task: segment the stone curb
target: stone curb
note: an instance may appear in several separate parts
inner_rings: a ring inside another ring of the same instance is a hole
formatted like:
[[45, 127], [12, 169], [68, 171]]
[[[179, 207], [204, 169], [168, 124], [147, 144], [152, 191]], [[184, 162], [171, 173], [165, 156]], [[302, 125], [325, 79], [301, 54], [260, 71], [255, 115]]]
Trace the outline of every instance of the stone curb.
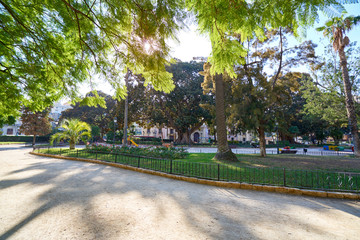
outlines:
[[30, 154], [47, 157], [70, 160], [87, 162], [105, 165], [134, 171], [144, 173], [165, 177], [177, 180], [220, 187], [229, 188], [233, 188], [251, 190], [271, 192], [282, 193], [296, 195], [329, 198], [347, 199], [356, 200], [360, 200], [360, 194], [351, 193], [335, 192], [331, 192], [312, 190], [306, 190], [302, 189], [285, 187], [277, 186], [270, 186], [253, 184], [232, 182], [226, 182], [210, 180], [196, 178], [177, 175], [170, 174], [161, 172], [124, 165], [117, 163], [107, 162], [98, 160], [79, 158], [69, 157], [54, 155], [40, 153], [30, 152]]

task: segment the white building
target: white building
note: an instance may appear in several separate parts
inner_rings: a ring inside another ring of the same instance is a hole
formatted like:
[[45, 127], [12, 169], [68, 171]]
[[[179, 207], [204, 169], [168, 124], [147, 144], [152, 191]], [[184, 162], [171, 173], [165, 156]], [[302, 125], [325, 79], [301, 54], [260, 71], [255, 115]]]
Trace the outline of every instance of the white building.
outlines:
[[18, 121], [17, 119], [14, 125], [4, 125], [0, 130], [2, 131], [2, 135], [15, 136], [22, 135], [19, 130], [20, 127], [22, 123], [20, 119]]
[[[56, 102], [58, 103], [55, 103], [49, 114], [49, 117], [54, 120], [51, 122], [53, 127], [56, 127], [58, 121], [61, 115], [61, 112], [71, 108], [70, 104], [69, 103], [61, 104], [60, 102]], [[0, 128], [1, 132], [2, 130], [2, 135], [15, 136], [20, 135], [24, 135], [20, 133], [19, 129], [22, 123], [20, 119], [17, 119], [14, 125], [4, 125], [3, 128]]]
[[72, 108], [71, 107], [70, 103], [66, 103], [62, 104], [60, 102], [56, 102], [58, 103], [55, 103], [49, 114], [49, 116], [54, 122], [58, 122], [58, 121], [60, 117], [62, 112], [70, 108]]
[[[147, 128], [143, 128], [136, 124], [134, 125], [135, 131], [135, 136], [148, 136], [160, 138], [165, 139], [169, 139], [174, 141], [178, 138], [178, 133], [172, 128], [165, 127], [163, 128], [155, 127]], [[191, 140], [196, 143], [209, 143], [209, 139], [213, 140], [216, 138], [210, 134], [210, 130], [206, 124], [203, 124], [198, 130], [194, 131], [191, 135]], [[248, 131], [247, 132], [235, 135], [228, 134], [228, 141], [238, 141], [243, 143], [253, 141], [254, 135]]]

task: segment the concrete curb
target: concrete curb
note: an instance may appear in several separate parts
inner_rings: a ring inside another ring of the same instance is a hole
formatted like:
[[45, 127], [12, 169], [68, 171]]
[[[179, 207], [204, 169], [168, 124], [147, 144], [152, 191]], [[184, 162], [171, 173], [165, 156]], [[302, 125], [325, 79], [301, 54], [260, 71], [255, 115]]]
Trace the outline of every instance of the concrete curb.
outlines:
[[285, 187], [277, 186], [270, 186], [253, 184], [232, 182], [226, 182], [210, 180], [196, 178], [177, 175], [170, 174], [161, 172], [124, 165], [117, 163], [107, 162], [98, 160], [79, 158], [69, 157], [54, 155], [40, 153], [30, 152], [30, 154], [47, 157], [54, 158], [86, 162], [100, 164], [120, 168], [134, 171], [144, 173], [160, 176], [183, 181], [214, 186], [228, 188], [233, 188], [251, 190], [271, 192], [290, 194], [295, 195], [310, 196], [315, 197], [330, 198], [347, 199], [356, 200], [360, 200], [360, 194], [350, 193], [336, 192], [332, 192], [312, 190], [306, 190], [302, 189]]

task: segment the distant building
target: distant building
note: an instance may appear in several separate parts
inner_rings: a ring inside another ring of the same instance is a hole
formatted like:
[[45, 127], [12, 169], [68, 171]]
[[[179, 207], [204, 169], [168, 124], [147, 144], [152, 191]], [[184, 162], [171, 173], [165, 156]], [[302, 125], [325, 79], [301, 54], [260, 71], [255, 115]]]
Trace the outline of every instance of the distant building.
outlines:
[[[49, 117], [54, 120], [52, 120], [51, 123], [53, 127], [56, 127], [59, 119], [61, 115], [61, 112], [71, 108], [70, 103], [68, 103], [62, 104], [58, 102], [56, 103], [55, 103], [49, 114]], [[14, 125], [5, 125], [1, 128], [0, 129], [2, 131], [2, 135], [15, 136], [22, 135], [24, 135], [20, 133], [19, 129], [22, 123], [20, 119], [17, 119]]]
[[70, 104], [71, 103], [67, 103], [61, 104], [60, 102], [56, 102], [58, 103], [55, 103], [51, 110], [49, 114], [49, 116], [55, 124], [56, 123], [58, 122], [62, 112], [70, 108], [72, 108]]
[[192, 57], [194, 58], [190, 61], [195, 62], [199, 62], [197, 63], [202, 62], [207, 62], [207, 57]]
[[[134, 125], [135, 131], [135, 135], [140, 136], [156, 137], [158, 138], [169, 139], [174, 141], [178, 138], [178, 134], [175, 129], [167, 127], [160, 128], [156, 127], [147, 128], [143, 128], [136, 124]], [[200, 128], [193, 132], [190, 137], [194, 143], [209, 143], [209, 139], [213, 140], [216, 138], [210, 134], [210, 130], [206, 124], [203, 124]], [[228, 134], [228, 141], [237, 141], [243, 143], [253, 141], [254, 135], [248, 131], [247, 132], [234, 135]]]
[[20, 119], [18, 121], [17, 119], [14, 125], [4, 125], [0, 130], [2, 131], [2, 135], [13, 136], [15, 136], [22, 135], [19, 130], [20, 127], [22, 123]]

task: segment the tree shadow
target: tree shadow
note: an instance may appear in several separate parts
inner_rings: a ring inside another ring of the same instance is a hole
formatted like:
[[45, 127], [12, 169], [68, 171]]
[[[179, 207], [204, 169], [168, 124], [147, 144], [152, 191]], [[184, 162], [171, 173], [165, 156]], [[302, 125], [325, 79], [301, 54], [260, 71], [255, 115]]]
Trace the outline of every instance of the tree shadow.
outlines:
[[[301, 226], [316, 234], [326, 236], [327, 232], [319, 227], [313, 226], [305, 220], [292, 215], [286, 216], [286, 211], [295, 207], [310, 210], [333, 208], [359, 217], [359, 204], [352, 201], [293, 196], [236, 189], [227, 189], [184, 182], [125, 170], [102, 165], [24, 155], [19, 154], [19, 157], [29, 158], [31, 163], [27, 162], [19, 162], [25, 166], [7, 172], [2, 178], [0, 186], [0, 192], [24, 184], [33, 189], [47, 184], [49, 188], [37, 196], [35, 200], [39, 206], [28, 215], [14, 222], [0, 235], [0, 239], [8, 239], [39, 217], [55, 209], [63, 209], [69, 206], [78, 206], [82, 226], [93, 239], [109, 239], [119, 232], [134, 231], [143, 227], [158, 227], [164, 232], [180, 230], [186, 227], [199, 236], [211, 239], [237, 239], [241, 238], [250, 239], [258, 239], [259, 225], [267, 226], [269, 232], [277, 231], [277, 215], [282, 215], [281, 220], [284, 225], [292, 222], [291, 226]], [[165, 221], [164, 225], [177, 228], [164, 230], [160, 224]], [[155, 220], [149, 223], [141, 222], [141, 218]], [[284, 232], [281, 236], [285, 238], [288, 233]], [[104, 199], [109, 202], [98, 202]], [[151, 236], [144, 236], [145, 240]]]

